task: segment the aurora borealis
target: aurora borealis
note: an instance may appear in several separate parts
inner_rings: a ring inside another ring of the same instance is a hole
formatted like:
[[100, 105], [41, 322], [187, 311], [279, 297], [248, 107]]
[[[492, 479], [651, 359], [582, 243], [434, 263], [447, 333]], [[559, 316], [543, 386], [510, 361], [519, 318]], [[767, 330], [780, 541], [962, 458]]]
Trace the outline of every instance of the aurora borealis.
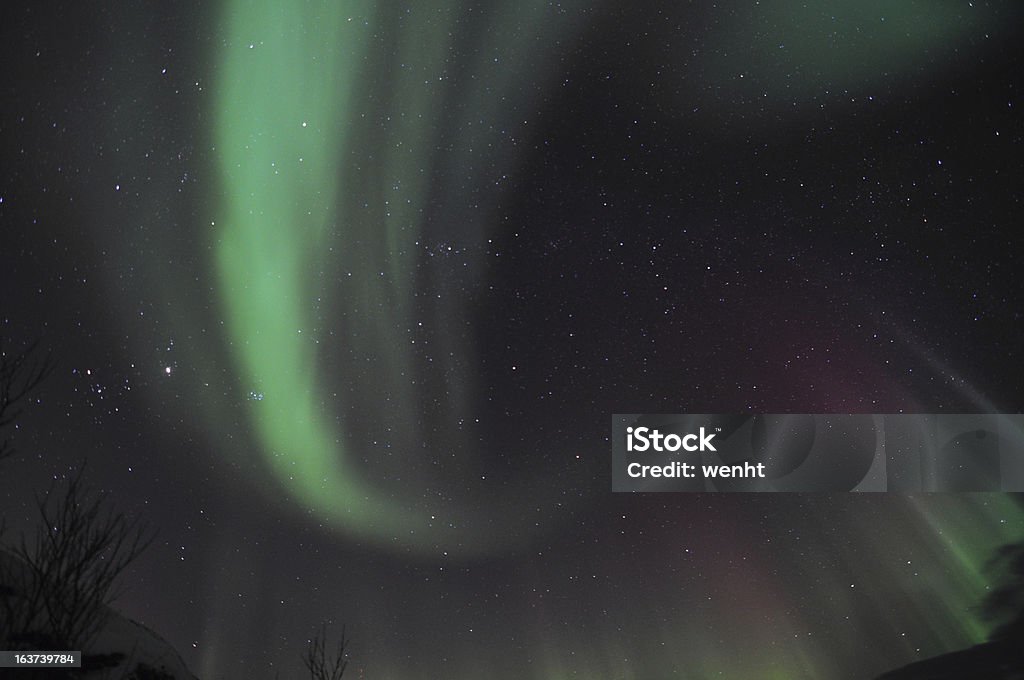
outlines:
[[[370, 49], [368, 35], [375, 20], [372, 6], [332, 3], [288, 7], [241, 3], [227, 7], [224, 18], [228, 33], [221, 70], [216, 138], [225, 198], [222, 227], [213, 222], [217, 277], [240, 375], [273, 403], [251, 402], [252, 426], [268, 463], [289, 492], [355, 534], [436, 550], [445, 530], [435, 528], [430, 516], [457, 515], [463, 539], [450, 550], [469, 550], [490, 540], [504, 511], [464, 507], [410, 508], [359, 480], [364, 474], [353, 463], [344, 423], [335, 422], [347, 397], [326, 398], [319, 374], [335, 342], [372, 364], [370, 380], [352, 377], [365, 369], [349, 364], [337, 369], [343, 380], [356, 383], [355, 400], [385, 404], [400, 417], [363, 414], [389, 433], [390, 446], [405, 452], [426, 436], [414, 422], [425, 392], [447, 392], [439, 410], [446, 420], [464, 420], [473, 414], [467, 403], [473, 387], [463, 368], [450, 364], [445, 377], [416, 378], [415, 335], [427, 317], [431, 326], [464, 323], [466, 300], [442, 301], [415, 312], [416, 260], [422, 247], [426, 193], [435, 173], [421, 149], [437, 143], [443, 119], [449, 36], [445, 20], [425, 30], [418, 14], [441, 11], [457, 16], [450, 8], [417, 8], [395, 37], [400, 53], [417, 44], [415, 75], [402, 63], [388, 79], [387, 105], [416, 113], [397, 116], [393, 130], [379, 132], [373, 146], [359, 150], [359, 126], [339, 124], [369, 110], [386, 120], [388, 107], [376, 112], [359, 94], [366, 85], [361, 65]], [[478, 249], [490, 227], [474, 218], [441, 238], [462, 242], [461, 250]], [[388, 186], [382, 211], [370, 212], [350, 185], [375, 192], [364, 172], [375, 172]], [[451, 358], [473, 352], [468, 342], [451, 332], [438, 339]], [[372, 168], [342, 171], [340, 158], [366, 153]], [[345, 323], [324, 333], [324, 309], [344, 309]], [[439, 445], [474, 452], [461, 434], [444, 434]], [[348, 281], [338, 288], [323, 281], [343, 270]], [[479, 266], [463, 260], [472, 281]]]
[[0, 147], [0, 337], [17, 345], [37, 337], [61, 362], [15, 433], [21, 458], [0, 463], [0, 509], [16, 529], [34, 492], [87, 458], [90, 477], [161, 534], [128, 578], [119, 608], [168, 639], [200, 678], [293, 678], [306, 640], [322, 620], [348, 626], [352, 677], [396, 680], [861, 678], [984, 641], [990, 628], [978, 605], [1001, 575], [987, 564], [999, 545], [1024, 539], [1024, 505], [1003, 494], [611, 494], [608, 416], [616, 412], [1021, 412], [1024, 346], [1021, 221], [1020, 8], [1008, 2], [705, 3], [415, 3], [223, 0], [212, 4], [142, 2], [115, 10], [46, 2], [5, 9]]

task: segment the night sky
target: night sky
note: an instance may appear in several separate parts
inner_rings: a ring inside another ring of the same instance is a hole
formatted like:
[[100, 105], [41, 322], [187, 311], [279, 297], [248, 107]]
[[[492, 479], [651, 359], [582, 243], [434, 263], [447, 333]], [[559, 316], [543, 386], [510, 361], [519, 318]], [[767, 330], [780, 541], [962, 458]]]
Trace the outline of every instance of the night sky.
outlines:
[[299, 656], [322, 620], [348, 627], [352, 677], [382, 680], [756, 678], [860, 678], [985, 640], [989, 628], [977, 608], [996, 577], [985, 568], [996, 546], [1024, 537], [1024, 505], [1001, 494], [611, 494], [611, 413], [1024, 412], [1023, 130], [1024, 6], [1016, 2], [829, 0], [825, 2], [333, 2], [313, 0], [120, 3], [116, 8], [45, 0], [0, 8], [0, 337], [14, 350], [36, 339], [58, 362], [13, 432], [19, 456], [0, 464], [0, 509], [15, 528], [30, 522], [33, 494], [87, 462], [87, 479], [160, 535], [127, 575], [118, 609], [166, 637], [201, 679], [298, 677]]

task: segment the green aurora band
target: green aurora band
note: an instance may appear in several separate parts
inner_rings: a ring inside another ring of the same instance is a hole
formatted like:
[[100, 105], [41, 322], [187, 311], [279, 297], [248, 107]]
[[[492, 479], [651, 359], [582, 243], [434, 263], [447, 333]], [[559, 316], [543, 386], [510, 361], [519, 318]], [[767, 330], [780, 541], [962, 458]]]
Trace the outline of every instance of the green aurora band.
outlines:
[[[420, 400], [409, 330], [417, 325], [412, 311], [423, 216], [430, 192], [445, 169], [431, 168], [431, 153], [448, 130], [468, 131], [461, 150], [490, 141], [472, 127], [473, 120], [498, 120], [510, 136], [521, 135], [530, 101], [509, 103], [514, 95], [523, 98], [521, 83], [570, 28], [553, 20], [544, 3], [534, 2], [494, 10], [477, 29], [498, 43], [462, 71], [468, 86], [459, 91], [444, 87], [462, 17], [470, 8], [427, 2], [385, 21], [376, 15], [385, 11], [369, 2], [261, 2], [233, 0], [224, 5], [225, 38], [219, 57], [215, 139], [223, 188], [213, 247], [229, 345], [241, 383], [268, 396], [248, 403], [250, 419], [266, 463], [293, 498], [361, 537], [435, 549], [439, 535], [428, 515], [405, 508], [390, 494], [367, 484], [338, 411], [375, 397], [397, 417], [385, 425], [399, 453], [407, 456], [424, 433], [414, 417]], [[835, 59], [814, 65], [814, 79], [796, 69], [798, 83], [811, 87], [822, 78], [852, 87], [862, 83], [880, 53], [871, 25], [881, 14], [906, 39], [888, 44], [885, 58], [915, 63], [922, 50], [958, 36], [966, 24], [983, 20], [949, 10], [937, 13], [914, 4], [886, 13], [882, 7], [836, 1], [820, 11], [785, 2], [764, 20], [795, 39], [785, 55], [808, 64], [815, 49]], [[469, 417], [474, 382], [465, 367], [446, 365], [450, 398], [443, 412], [452, 418]], [[354, 395], [334, 394], [319, 379], [331, 357], [347, 351], [372, 366], [369, 371], [345, 365]], [[484, 215], [449, 224], [454, 240], [484, 243], [489, 232]], [[465, 303], [438, 294], [430, 321], [438, 325], [463, 323]], [[775, 39], [749, 26], [736, 28], [759, 37], [751, 47], [733, 49], [718, 67], [724, 74]], [[439, 357], [472, 354], [472, 344], [455, 333], [445, 333]], [[461, 528], [469, 546], [494, 533], [493, 515]], [[333, 313], [345, 324], [340, 337], [321, 331], [321, 317]], [[793, 27], [820, 25], [833, 37], [825, 46]], [[455, 148], [453, 167], [472, 167], [468, 153]], [[468, 449], [465, 435], [449, 431], [448, 446]], [[782, 79], [791, 68], [780, 62], [763, 79]], [[464, 112], [455, 126], [445, 121], [454, 108]], [[479, 263], [469, 262], [466, 276], [479, 278]], [[506, 153], [501, 165], [512, 167], [515, 153]], [[535, 38], [524, 45], [515, 41], [524, 35]], [[856, 73], [843, 65], [860, 63]], [[457, 96], [459, 107], [444, 105]]]
[[331, 241], [331, 221], [339, 216], [339, 160], [347, 142], [338, 123], [347, 112], [356, 74], [351, 65], [364, 49], [362, 25], [346, 21], [345, 6], [335, 3], [233, 3], [228, 12], [231, 39], [224, 49], [216, 135], [225, 190], [225, 202], [216, 253], [230, 335], [244, 379], [271, 394], [289, 395], [266, 408], [262, 402], [252, 402], [252, 419], [268, 463], [295, 496], [322, 508], [333, 508], [345, 514], [348, 525], [356, 528], [378, 523], [383, 531], [396, 531], [413, 519], [362, 495], [356, 481], [345, 472], [347, 451], [324, 421], [320, 405], [323, 397], [314, 377], [318, 374], [318, 345], [309, 301], [320, 293], [313, 277]]
[[[515, 78], [544, 57], [525, 55], [538, 45], [495, 47], [493, 54], [519, 61], [495, 66], [496, 58], [483, 49], [477, 63], [461, 66], [473, 84], [456, 93], [462, 114], [454, 124], [443, 80], [463, 6], [417, 4], [402, 21], [381, 22], [382, 8], [367, 2], [229, 2], [224, 10], [225, 38], [219, 57], [214, 136], [223, 186], [214, 239], [214, 263], [237, 382], [267, 395], [247, 403], [248, 415], [265, 464], [293, 500], [342, 533], [386, 547], [437, 555], [439, 545], [473, 554], [509, 549], [520, 532], [506, 533], [503, 518], [512, 501], [496, 501], [492, 507], [439, 505], [438, 513], [460, 518], [458, 546], [451, 538], [451, 523], [438, 521], [367, 478], [366, 452], [353, 442], [340, 413], [381, 405], [394, 415], [377, 423], [399, 456], [414, 456], [425, 435], [418, 413], [417, 356], [412, 348], [417, 259], [422, 257], [422, 219], [433, 191], [466, 189], [436, 178], [451, 177], [450, 167], [473, 166], [469, 152], [456, 149], [442, 169], [430, 153], [448, 130], [467, 131], [461, 150], [486, 141], [471, 125], [473, 119], [503, 121], [510, 136], [520, 135], [529, 102], [513, 107], [505, 97], [522, 96]], [[914, 498], [880, 504], [878, 523], [901, 510], [896, 529], [882, 534], [862, 518], [843, 527], [876, 554], [897, 555], [912, 544], [918, 551], [913, 563], [934, 561], [932, 584], [952, 580], [947, 596], [921, 604], [907, 594], [907, 612], [885, 639], [897, 638], [908, 617], [931, 636], [924, 652], [938, 653], [984, 640], [989, 625], [972, 609], [992, 584], [985, 563], [996, 545], [1020, 538], [1021, 507], [1001, 494], [945, 499]], [[747, 631], [764, 656], [735, 655], [714, 630], [729, 615], [707, 610], [707, 624], [666, 623], [653, 628], [651, 656], [666, 668], [686, 667], [689, 678], [733, 677], [812, 678], [833, 677], [843, 665], [818, 654], [819, 640], [796, 640], [786, 645], [754, 620]], [[841, 57], [831, 69], [818, 63], [810, 80], [791, 80], [803, 99], [824, 83], [862, 93], [872, 65], [884, 58], [896, 61], [958, 36], [957, 16], [930, 13], [928, 22], [914, 23], [921, 6], [909, 5], [890, 20], [901, 31], [917, 26], [908, 43], [854, 41], [861, 27], [848, 22], [838, 35]], [[535, 653], [535, 678], [634, 678], [636, 665], [623, 660], [636, 651], [613, 634], [596, 645], [586, 634], [569, 632], [564, 640], [523, 640]], [[503, 25], [517, 23], [519, 34], [565, 35], [569, 28], [552, 22], [539, 2], [496, 10], [487, 21], [492, 39]], [[834, 583], [812, 587], [798, 596], [848, 613], [866, 605], [848, 575], [836, 574]], [[453, 363], [443, 367], [452, 393], [442, 409], [448, 420], [472, 417], [473, 381], [466, 367]], [[759, 51], [776, 50], [776, 40], [760, 33], [754, 45], [712, 58], [712, 69], [724, 77]], [[425, 322], [457, 328], [467, 309], [462, 301], [438, 295]], [[452, 677], [509, 677], [499, 661], [471, 660], [472, 650], [458, 650], [467, 666], [452, 669]], [[779, 53], [780, 64], [764, 80], [789, 82], [785, 60], [806, 64], [818, 48], [812, 39]], [[486, 214], [450, 224], [453, 240], [483, 244], [489, 233]], [[761, 578], [765, 587], [745, 593], [755, 611], [783, 611], [788, 593], [770, 593], [771, 579]], [[799, 3], [783, 3], [774, 11], [782, 33], [794, 35], [786, 26], [811, 26]], [[472, 342], [453, 332], [443, 334], [437, 358], [473, 353]], [[886, 609], [903, 589], [882, 583], [870, 606]], [[321, 378], [330, 371], [344, 373], [353, 386], [348, 392], [332, 392]], [[831, 3], [844, 12], [867, 26], [871, 13], [861, 3]], [[443, 436], [451, 448], [471, 452], [470, 437], [450, 427]], [[869, 569], [868, 558], [847, 545], [836, 557]], [[394, 668], [377, 668], [382, 677], [419, 677], [397, 662]], [[806, 623], [781, 613], [773, 627], [797, 631]], [[633, 625], [654, 602], [640, 602], [622, 617]], [[695, 605], [671, 590], [670, 603], [685, 611]], [[870, 513], [870, 499], [857, 499], [843, 504]], [[481, 264], [470, 260], [466, 277], [479, 279]], [[382, 47], [381, 24], [398, 32]], [[593, 650], [585, 661], [566, 650]], [[829, 25], [835, 17], [815, 14], [814, 21]], [[907, 640], [905, 654], [911, 657], [918, 642]], [[488, 179], [470, 171], [469, 185]], [[739, 583], [742, 575], [730, 574], [722, 582]], [[323, 328], [344, 325], [337, 336]], [[429, 281], [432, 295], [444, 282]], [[683, 650], [702, 649], [699, 660]], [[500, 163], [515, 165], [511, 152]]]
[[[435, 514], [404, 508], [395, 494], [366, 482], [339, 412], [375, 405], [392, 416], [370, 415], [390, 444], [380, 460], [361, 459], [377, 474], [393, 451], [407, 460], [423, 445], [423, 426], [416, 418], [425, 384], [442, 382], [449, 401], [440, 408], [443, 423], [467, 418], [473, 383], [470, 369], [455, 359], [472, 354], [471, 342], [455, 332], [442, 332], [436, 352], [443, 376], [425, 377], [414, 362], [415, 330], [424, 324], [413, 317], [416, 259], [422, 257], [421, 222], [430, 182], [444, 181], [444, 169], [431, 168], [430, 150], [452, 124], [441, 113], [451, 73], [459, 69], [465, 81], [487, 83], [459, 96], [470, 102], [458, 124], [469, 130], [453, 150], [451, 167], [469, 168], [472, 145], [480, 141], [473, 129], [473, 117], [504, 118], [511, 137], [527, 122], [501, 104], [500, 90], [516, 88], [516, 78], [495, 79], [498, 58], [468, 68], [451, 66], [452, 35], [458, 14], [445, 5], [420, 5], [397, 17], [393, 53], [377, 31], [374, 5], [364, 2], [295, 2], [278, 4], [240, 1], [226, 5], [226, 39], [220, 59], [215, 135], [223, 198], [215, 225], [215, 264], [230, 348], [241, 384], [267, 397], [249, 401], [251, 423], [266, 463], [294, 499], [341, 531], [383, 543], [438, 552], [440, 542], [455, 552], [483, 552], [502, 535], [500, 502], [491, 511], [454, 506], [448, 493]], [[534, 36], [556, 28], [541, 24], [543, 3], [531, 2], [489, 17], [491, 27], [514, 24]], [[444, 328], [464, 325], [465, 303], [453, 296], [431, 295], [428, 323]], [[473, 252], [486, 242], [486, 216], [467, 216], [445, 236]], [[350, 357], [343, 369], [349, 394], [330, 393], [323, 381], [324, 367], [340, 356]], [[441, 447], [457, 451], [471, 450], [461, 429], [445, 426]], [[339, 334], [319, 329], [321, 316], [332, 314], [344, 324]], [[458, 517], [458, 541], [441, 541], [454, 527], [438, 516]], [[496, 168], [509, 167], [515, 157], [496, 148]], [[382, 64], [388, 80], [375, 84], [371, 62]], [[479, 262], [464, 262], [465, 277], [479, 277]]]

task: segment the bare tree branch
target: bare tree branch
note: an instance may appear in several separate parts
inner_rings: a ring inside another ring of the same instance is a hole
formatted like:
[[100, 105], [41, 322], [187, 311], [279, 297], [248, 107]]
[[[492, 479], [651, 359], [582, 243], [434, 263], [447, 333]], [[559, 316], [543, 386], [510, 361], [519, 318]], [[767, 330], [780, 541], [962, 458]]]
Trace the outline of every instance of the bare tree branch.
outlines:
[[[50, 354], [40, 354], [37, 341], [20, 351], [8, 352], [0, 339], [0, 430], [12, 424], [21, 412], [26, 397], [44, 381], [52, 372], [55, 364]], [[14, 450], [9, 438], [0, 440], [0, 460], [12, 455]]]
[[15, 611], [5, 611], [11, 630], [30, 644], [47, 643], [55, 648], [86, 649], [105, 624], [109, 605], [120, 593], [117, 582], [122, 574], [153, 540], [153, 534], [135, 518], [129, 519], [124, 513], [112, 510], [107, 496], [90, 491], [83, 483], [83, 471], [79, 471], [60, 487], [56, 485], [36, 501], [41, 525], [32, 541], [24, 537], [13, 553], [25, 566], [26, 574], [15, 602]]
[[316, 635], [309, 641], [307, 649], [302, 658], [305, 668], [309, 671], [311, 680], [340, 680], [347, 666], [347, 661], [345, 657], [345, 648], [347, 643], [344, 627], [334, 655], [330, 656], [327, 650], [327, 643], [326, 624], [324, 624]]

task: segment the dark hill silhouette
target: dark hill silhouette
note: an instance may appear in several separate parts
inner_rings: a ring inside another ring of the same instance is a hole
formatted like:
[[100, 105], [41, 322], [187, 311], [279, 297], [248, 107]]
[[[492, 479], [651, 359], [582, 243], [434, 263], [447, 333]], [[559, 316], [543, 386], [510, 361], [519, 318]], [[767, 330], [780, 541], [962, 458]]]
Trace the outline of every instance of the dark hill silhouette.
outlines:
[[881, 675], [877, 680], [1024, 680], [1024, 650], [1019, 642], [1003, 641], [984, 643], [959, 651], [924, 660]]
[[996, 625], [988, 641], [966, 649], [914, 663], [882, 675], [876, 680], [1024, 680], [1024, 543], [1004, 547], [998, 552], [994, 562], [1007, 565], [1008, 581], [988, 595], [983, 605], [985, 616]]

